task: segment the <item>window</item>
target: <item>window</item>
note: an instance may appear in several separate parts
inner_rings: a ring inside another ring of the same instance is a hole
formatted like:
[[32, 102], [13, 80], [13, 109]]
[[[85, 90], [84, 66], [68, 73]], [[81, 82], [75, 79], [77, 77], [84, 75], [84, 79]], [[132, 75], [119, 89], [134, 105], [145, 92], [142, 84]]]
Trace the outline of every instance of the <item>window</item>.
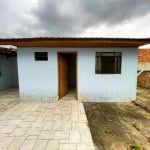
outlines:
[[96, 52], [96, 60], [95, 73], [98, 74], [121, 74], [121, 61], [122, 53], [120, 52]]
[[48, 52], [36, 52], [34, 53], [35, 55], [35, 60], [38, 61], [47, 61], [48, 59]]

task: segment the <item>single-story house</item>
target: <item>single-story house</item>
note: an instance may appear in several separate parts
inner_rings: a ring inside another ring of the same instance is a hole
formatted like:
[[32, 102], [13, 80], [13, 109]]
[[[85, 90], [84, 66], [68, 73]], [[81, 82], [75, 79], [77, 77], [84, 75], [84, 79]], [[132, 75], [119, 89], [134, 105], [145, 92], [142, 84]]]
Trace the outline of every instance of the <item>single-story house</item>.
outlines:
[[86, 101], [97, 101], [95, 102], [103, 101], [107, 102], [126, 101], [134, 100], [136, 97], [137, 75], [138, 57], [138, 46], [150, 43], [150, 39], [139, 39], [117, 38], [21, 38], [17, 39], [0, 39], [0, 45], [13, 45], [17, 47], [17, 51], [10, 49], [0, 48], [0, 90], [12, 87], [18, 87], [21, 99], [59, 100], [60, 99], [70, 92], [75, 95], [77, 100]]

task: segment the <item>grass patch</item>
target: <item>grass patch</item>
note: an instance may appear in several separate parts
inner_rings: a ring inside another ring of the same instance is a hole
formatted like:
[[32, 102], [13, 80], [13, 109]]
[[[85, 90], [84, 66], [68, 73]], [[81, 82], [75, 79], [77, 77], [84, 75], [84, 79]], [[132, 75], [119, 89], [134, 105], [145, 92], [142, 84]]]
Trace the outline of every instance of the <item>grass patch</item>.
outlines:
[[137, 122], [135, 122], [131, 125], [138, 131], [140, 131], [140, 128]]
[[131, 148], [129, 149], [134, 150], [141, 150], [140, 146], [139, 146], [135, 143], [129, 147]]

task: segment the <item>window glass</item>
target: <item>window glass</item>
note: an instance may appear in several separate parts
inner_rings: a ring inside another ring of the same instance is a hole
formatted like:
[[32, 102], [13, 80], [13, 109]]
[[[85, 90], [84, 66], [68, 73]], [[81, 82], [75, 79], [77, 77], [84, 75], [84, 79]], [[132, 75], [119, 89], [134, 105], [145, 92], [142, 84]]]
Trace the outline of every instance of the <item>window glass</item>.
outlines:
[[48, 52], [35, 52], [35, 60], [38, 61], [47, 61], [48, 59]]
[[95, 73], [98, 74], [120, 74], [121, 72], [121, 61], [122, 53], [120, 52], [96, 52], [96, 58]]

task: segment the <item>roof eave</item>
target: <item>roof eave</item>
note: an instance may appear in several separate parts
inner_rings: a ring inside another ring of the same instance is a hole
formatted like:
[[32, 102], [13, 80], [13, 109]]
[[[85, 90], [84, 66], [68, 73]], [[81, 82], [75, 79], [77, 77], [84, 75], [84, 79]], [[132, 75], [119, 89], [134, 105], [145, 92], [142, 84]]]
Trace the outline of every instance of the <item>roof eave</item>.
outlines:
[[144, 44], [150, 43], [150, 38], [140, 39], [119, 38], [47, 38], [49, 37], [42, 38], [38, 37], [40, 38], [27, 38], [9, 39], [0, 39], [0, 44], [7, 44], [14, 45], [18, 47], [137, 47], [141, 45], [146, 45]]

